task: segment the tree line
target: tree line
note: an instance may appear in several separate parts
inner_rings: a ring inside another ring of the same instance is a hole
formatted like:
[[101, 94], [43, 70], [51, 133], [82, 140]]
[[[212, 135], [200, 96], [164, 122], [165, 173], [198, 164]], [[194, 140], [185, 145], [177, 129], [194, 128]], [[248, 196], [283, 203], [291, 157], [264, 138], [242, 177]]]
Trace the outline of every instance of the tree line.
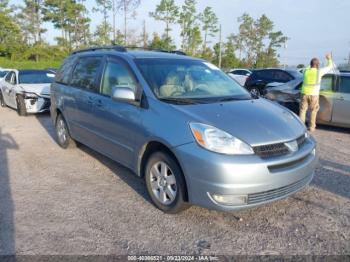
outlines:
[[[147, 30], [146, 21], [142, 21], [141, 30], [135, 30], [129, 26], [130, 20], [136, 19], [141, 0], [95, 0], [95, 7], [90, 10], [86, 9], [86, 0], [24, 0], [23, 4], [16, 6], [10, 5], [9, 0], [0, 0], [0, 56], [15, 60], [61, 60], [72, 50], [89, 46], [96, 46], [116, 44], [128, 46], [136, 46], [145, 48], [170, 50], [179, 49], [193, 56], [204, 58], [224, 68], [241, 67], [273, 67], [279, 64], [277, 50], [289, 39], [280, 31], [274, 31], [274, 23], [265, 15], [256, 19], [245, 13], [237, 19], [238, 25], [238, 33], [233, 33], [224, 39], [221, 38], [221, 28], [218, 17], [211, 7], [205, 7], [202, 12], [197, 11], [197, 0], [185, 0], [181, 6], [177, 5], [174, 0], [162, 0], [156, 5], [155, 10], [149, 13], [149, 18], [164, 23], [164, 30], [151, 31]], [[55, 44], [51, 44], [43, 37], [46, 30], [45, 23], [51, 23], [61, 34], [55, 38]], [[101, 14], [102, 20], [93, 32], [90, 27], [91, 19], [97, 13]], [[180, 29], [180, 45], [176, 47], [173, 29], [177, 25]]]

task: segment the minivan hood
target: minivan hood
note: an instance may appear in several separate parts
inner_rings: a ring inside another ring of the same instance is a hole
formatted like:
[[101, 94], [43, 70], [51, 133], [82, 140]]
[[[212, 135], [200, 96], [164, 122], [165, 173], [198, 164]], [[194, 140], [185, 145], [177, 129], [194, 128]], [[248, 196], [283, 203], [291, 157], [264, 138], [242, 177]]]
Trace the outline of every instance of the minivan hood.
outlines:
[[50, 83], [46, 83], [44, 84], [19, 84], [23, 91], [38, 94], [36, 95], [50, 96]]
[[305, 127], [297, 117], [287, 109], [270, 101], [260, 98], [261, 99], [249, 100], [231, 101], [227, 102], [207, 104], [183, 105], [172, 105], [190, 117], [191, 121], [207, 124], [215, 127], [227, 132], [232, 135], [253, 146], [276, 143], [293, 140], [302, 135], [306, 131]]

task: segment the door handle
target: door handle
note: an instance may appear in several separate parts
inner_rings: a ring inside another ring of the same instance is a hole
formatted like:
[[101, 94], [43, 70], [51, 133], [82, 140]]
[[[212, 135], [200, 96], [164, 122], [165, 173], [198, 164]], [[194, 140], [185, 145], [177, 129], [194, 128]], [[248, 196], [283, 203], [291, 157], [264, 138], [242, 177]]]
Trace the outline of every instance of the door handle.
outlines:
[[98, 107], [102, 107], [103, 105], [102, 101], [100, 100], [96, 100], [95, 106], [96, 105]]

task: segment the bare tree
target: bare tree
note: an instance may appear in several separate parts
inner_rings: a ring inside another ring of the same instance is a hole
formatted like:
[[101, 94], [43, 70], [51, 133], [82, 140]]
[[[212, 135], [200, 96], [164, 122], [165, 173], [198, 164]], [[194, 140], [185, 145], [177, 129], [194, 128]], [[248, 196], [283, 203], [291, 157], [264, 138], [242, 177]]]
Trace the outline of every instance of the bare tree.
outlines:
[[119, 11], [123, 14], [124, 18], [124, 44], [127, 45], [127, 21], [128, 19], [136, 17], [136, 10], [140, 4], [141, 0], [116, 0], [116, 10]]

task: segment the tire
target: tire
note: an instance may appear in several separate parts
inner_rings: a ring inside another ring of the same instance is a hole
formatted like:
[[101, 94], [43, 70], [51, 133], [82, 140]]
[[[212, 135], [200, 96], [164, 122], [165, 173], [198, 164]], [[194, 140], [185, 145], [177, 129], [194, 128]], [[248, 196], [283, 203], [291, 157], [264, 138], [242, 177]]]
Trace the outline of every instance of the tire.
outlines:
[[0, 106], [2, 107], [6, 107], [6, 106], [1, 90], [0, 92]]
[[185, 200], [187, 193], [185, 180], [181, 169], [175, 160], [168, 154], [164, 152], [156, 152], [150, 156], [146, 165], [145, 174], [144, 176], [148, 193], [153, 202], [156, 207], [166, 213], [175, 214], [189, 208], [189, 204]]
[[21, 116], [26, 116], [27, 114], [27, 112], [24, 99], [22, 95], [18, 95], [17, 97], [16, 95], [17, 111], [18, 115]]
[[65, 120], [61, 114], [59, 114], [56, 119], [55, 127], [57, 139], [57, 141], [60, 147], [64, 148], [62, 149], [72, 148], [76, 147], [76, 145], [75, 141], [71, 138], [67, 124]]
[[256, 97], [260, 97], [261, 95], [260, 90], [256, 87], [252, 87], [249, 91], [252, 96]]

